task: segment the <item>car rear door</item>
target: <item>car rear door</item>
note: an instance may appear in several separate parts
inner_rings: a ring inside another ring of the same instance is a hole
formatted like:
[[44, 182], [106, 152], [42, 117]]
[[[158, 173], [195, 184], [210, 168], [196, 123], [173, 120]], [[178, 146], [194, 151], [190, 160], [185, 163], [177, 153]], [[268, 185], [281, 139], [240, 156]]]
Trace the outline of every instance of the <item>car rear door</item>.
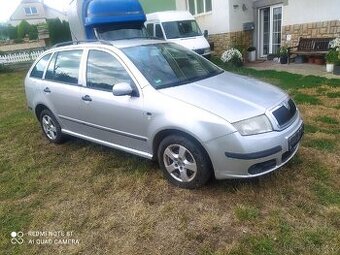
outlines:
[[54, 53], [47, 69], [45, 76], [45, 80], [43, 84], [40, 88], [44, 96], [45, 103], [55, 116], [60, 122], [62, 129], [76, 132], [81, 126], [74, 120], [80, 117], [80, 105], [81, 101], [80, 94], [81, 85], [78, 83], [80, 70], [80, 66], [83, 50], [79, 49], [74, 50], [65, 50]]

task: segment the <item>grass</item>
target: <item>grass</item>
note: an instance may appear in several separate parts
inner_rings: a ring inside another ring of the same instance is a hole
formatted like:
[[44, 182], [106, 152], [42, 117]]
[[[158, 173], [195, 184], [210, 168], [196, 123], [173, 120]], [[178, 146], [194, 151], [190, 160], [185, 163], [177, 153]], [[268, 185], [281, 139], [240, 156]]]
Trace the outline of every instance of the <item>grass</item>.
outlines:
[[[304, 118], [306, 130], [299, 152], [290, 163], [272, 174], [252, 180], [237, 180], [213, 181], [200, 190], [181, 190], [165, 182], [156, 163], [77, 139], [72, 139], [59, 146], [48, 143], [41, 133], [39, 124], [26, 107], [23, 85], [24, 72], [0, 73], [0, 160], [0, 250], [7, 254], [202, 254], [206, 255], [249, 254], [340, 254], [340, 219], [339, 140], [339, 98], [339, 82], [317, 77], [306, 77], [270, 71], [258, 71], [242, 68], [234, 71], [243, 75], [250, 75], [273, 83], [288, 91], [295, 99]], [[24, 236], [25, 243], [21, 245], [10, 244], [11, 231], [73, 231], [73, 238], [79, 239], [79, 245], [38, 245], [28, 244], [28, 237]]]

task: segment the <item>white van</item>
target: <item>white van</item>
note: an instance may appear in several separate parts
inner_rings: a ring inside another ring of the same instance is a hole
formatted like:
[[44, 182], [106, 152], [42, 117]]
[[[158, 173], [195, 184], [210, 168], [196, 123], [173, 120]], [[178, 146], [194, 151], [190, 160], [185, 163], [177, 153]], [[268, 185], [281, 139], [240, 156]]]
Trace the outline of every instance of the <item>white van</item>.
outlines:
[[203, 35], [195, 19], [189, 12], [185, 11], [165, 11], [163, 12], [159, 12], [151, 13], [146, 15], [147, 19], [145, 23], [147, 29], [150, 35], [169, 41], [174, 42], [194, 51], [199, 54], [204, 56], [208, 58], [211, 56], [211, 51], [209, 43]]

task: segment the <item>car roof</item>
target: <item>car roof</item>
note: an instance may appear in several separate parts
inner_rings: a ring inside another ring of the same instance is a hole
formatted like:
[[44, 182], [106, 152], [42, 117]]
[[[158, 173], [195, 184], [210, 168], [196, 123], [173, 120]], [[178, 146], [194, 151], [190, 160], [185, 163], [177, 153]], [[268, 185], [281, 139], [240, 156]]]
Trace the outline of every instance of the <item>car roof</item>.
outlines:
[[95, 45], [108, 48], [113, 47], [120, 49], [138, 46], [147, 45], [158, 44], [162, 43], [166, 43], [168, 42], [162, 40], [150, 39], [137, 38], [135, 39], [129, 39], [110, 41], [90, 41], [86, 42], [86, 41], [77, 42], [77, 41], [58, 44], [46, 52], [63, 51], [61, 50], [79, 49], [88, 47], [92, 47]]

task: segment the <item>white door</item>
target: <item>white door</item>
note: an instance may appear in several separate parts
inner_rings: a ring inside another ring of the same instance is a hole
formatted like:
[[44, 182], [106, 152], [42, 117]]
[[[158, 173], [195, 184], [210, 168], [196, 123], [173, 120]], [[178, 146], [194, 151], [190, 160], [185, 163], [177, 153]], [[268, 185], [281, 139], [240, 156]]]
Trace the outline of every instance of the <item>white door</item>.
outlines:
[[276, 5], [259, 9], [259, 37], [258, 35], [259, 41], [259, 51], [260, 57], [265, 57], [269, 54], [273, 54], [277, 53], [281, 45], [281, 40], [282, 18], [282, 5]]

